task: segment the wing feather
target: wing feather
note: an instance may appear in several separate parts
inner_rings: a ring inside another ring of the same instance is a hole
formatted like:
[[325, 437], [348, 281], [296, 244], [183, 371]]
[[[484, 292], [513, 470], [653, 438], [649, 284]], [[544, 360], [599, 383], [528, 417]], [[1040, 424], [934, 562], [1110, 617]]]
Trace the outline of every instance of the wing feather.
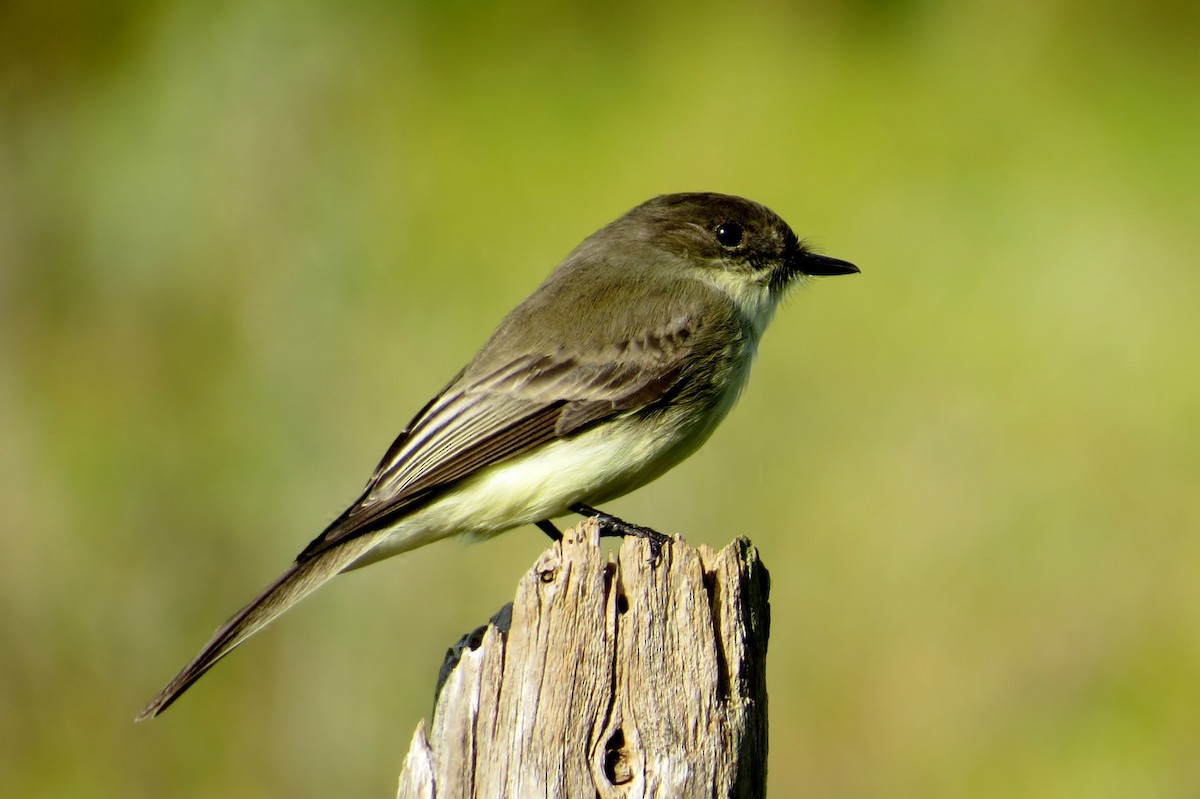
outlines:
[[347, 540], [383, 526], [476, 471], [521, 454], [557, 438], [566, 438], [606, 419], [647, 407], [670, 396], [685, 378], [697, 320], [677, 317], [664, 331], [625, 342], [601, 352], [573, 353], [562, 350], [549, 354], [524, 353], [485, 373], [473, 376], [467, 369], [424, 408], [388, 450], [362, 496], [303, 551], [298, 559], [304, 561]]

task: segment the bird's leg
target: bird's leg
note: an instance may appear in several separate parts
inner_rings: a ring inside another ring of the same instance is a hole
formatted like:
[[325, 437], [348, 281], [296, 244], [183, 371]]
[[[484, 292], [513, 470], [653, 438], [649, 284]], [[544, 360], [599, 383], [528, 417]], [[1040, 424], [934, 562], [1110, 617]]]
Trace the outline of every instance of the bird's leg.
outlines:
[[595, 517], [599, 524], [601, 537], [626, 537], [630, 536], [647, 539], [650, 545], [652, 560], [656, 560], [661, 553], [662, 545], [671, 543], [673, 538], [650, 528], [629, 523], [619, 518], [603, 512], [581, 503], [576, 503], [568, 507], [571, 511], [587, 517]]
[[545, 519], [535, 522], [535, 525], [553, 541], [560, 541], [562, 538], [562, 534], [549, 519]]

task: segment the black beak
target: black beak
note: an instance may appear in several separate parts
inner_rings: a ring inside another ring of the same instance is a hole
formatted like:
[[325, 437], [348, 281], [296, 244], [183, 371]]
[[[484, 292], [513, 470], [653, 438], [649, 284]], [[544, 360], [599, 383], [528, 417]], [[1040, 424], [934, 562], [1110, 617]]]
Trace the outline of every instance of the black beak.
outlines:
[[860, 272], [859, 268], [853, 264], [842, 260], [806, 251], [801, 258], [798, 266], [801, 273], [812, 276], [830, 276], [856, 273]]

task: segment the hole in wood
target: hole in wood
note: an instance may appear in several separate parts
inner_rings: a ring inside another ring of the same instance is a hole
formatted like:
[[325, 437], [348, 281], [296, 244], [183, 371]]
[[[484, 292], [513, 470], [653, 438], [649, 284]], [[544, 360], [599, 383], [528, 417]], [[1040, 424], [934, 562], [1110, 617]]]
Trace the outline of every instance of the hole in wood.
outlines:
[[615, 563], [607, 563], [604, 569], [605, 592], [608, 594], [613, 591], [616, 591], [615, 602], [616, 609], [619, 615], [625, 614], [628, 610], [628, 601], [626, 596], [620, 589], [620, 584], [617, 578], [617, 568]]
[[633, 770], [625, 744], [623, 730], [619, 727], [612, 734], [605, 745], [604, 773], [611, 785], [621, 785], [630, 782], [633, 777]]
[[711, 610], [715, 612], [715, 604], [716, 576], [714, 572], [710, 571], [704, 571], [702, 578], [703, 586], [706, 592], [709, 606]]

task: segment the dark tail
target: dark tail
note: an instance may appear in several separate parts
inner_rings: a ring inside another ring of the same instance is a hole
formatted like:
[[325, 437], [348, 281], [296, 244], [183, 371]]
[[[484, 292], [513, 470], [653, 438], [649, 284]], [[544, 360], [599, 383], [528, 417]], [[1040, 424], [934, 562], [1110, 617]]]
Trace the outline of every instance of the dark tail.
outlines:
[[138, 715], [135, 720], [139, 721], [159, 715], [222, 658], [296, 603], [351, 564], [374, 545], [382, 535], [377, 533], [360, 536], [303, 562], [296, 562], [265, 590], [224, 624], [191, 662], [186, 665]]

